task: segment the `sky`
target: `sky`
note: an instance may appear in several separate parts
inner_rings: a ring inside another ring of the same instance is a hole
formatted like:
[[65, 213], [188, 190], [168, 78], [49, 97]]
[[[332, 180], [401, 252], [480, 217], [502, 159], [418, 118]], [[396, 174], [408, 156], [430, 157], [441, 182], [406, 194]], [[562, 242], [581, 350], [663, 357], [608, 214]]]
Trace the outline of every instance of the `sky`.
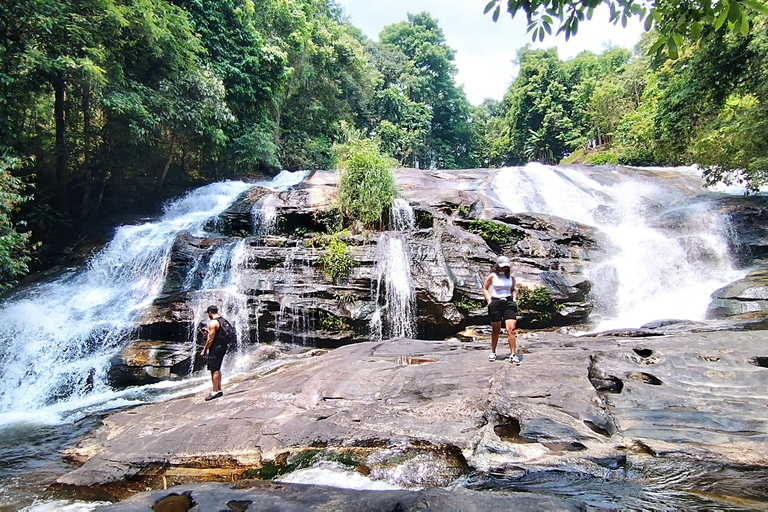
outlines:
[[[456, 51], [455, 63], [458, 69], [456, 80], [458, 84], [463, 84], [468, 100], [477, 106], [486, 98], [501, 99], [518, 71], [512, 61], [518, 49], [531, 42], [531, 36], [526, 33], [525, 15], [521, 12], [513, 20], [503, 7], [498, 22], [494, 23], [490, 14], [482, 14], [487, 0], [336, 0], [343, 7], [351, 23], [360, 28], [370, 38], [376, 40], [382, 28], [387, 25], [407, 20], [407, 13], [429, 12], [443, 31], [447, 44]], [[608, 44], [631, 49], [639, 40], [643, 31], [642, 24], [635, 19], [624, 28], [620, 25], [614, 26], [608, 22], [608, 8], [602, 11], [598, 9], [591, 20], [580, 23], [578, 33], [566, 42], [563, 34], [545, 37], [544, 42], [532, 44], [532, 48], [548, 48], [557, 45], [560, 58], [566, 60], [585, 50], [601, 53]]]

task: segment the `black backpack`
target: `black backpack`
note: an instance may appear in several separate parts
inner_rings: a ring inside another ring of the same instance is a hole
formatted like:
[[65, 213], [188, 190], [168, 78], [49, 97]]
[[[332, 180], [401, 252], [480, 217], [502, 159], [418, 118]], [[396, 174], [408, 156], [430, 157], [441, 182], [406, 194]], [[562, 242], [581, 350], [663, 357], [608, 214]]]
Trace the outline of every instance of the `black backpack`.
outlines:
[[223, 345], [229, 345], [235, 343], [237, 339], [236, 332], [232, 324], [223, 317], [219, 316], [217, 319], [219, 323], [219, 329], [217, 333], [217, 341]]

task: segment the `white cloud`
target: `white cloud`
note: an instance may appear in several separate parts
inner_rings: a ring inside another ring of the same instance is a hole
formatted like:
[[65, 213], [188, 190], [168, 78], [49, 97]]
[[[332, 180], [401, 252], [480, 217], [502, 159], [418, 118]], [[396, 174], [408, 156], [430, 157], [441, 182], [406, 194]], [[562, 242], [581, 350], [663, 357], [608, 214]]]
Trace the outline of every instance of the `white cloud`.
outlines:
[[[490, 15], [484, 15], [483, 10], [488, 0], [390, 0], [386, 2], [374, 2], [370, 0], [338, 0], [345, 10], [353, 24], [361, 28], [368, 37], [378, 40], [378, 34], [384, 26], [406, 20], [408, 12], [414, 13], [426, 11], [436, 18], [444, 33], [448, 45], [456, 50], [457, 82], [463, 85], [469, 101], [477, 105], [485, 98], [501, 99], [517, 72], [512, 62], [518, 49], [531, 42], [531, 36], [525, 32], [526, 25], [524, 14], [520, 14], [511, 20], [508, 13], [503, 12], [495, 24]], [[578, 34], [566, 42], [563, 35], [546, 37], [543, 42], [532, 44], [535, 49], [557, 46], [560, 57], [564, 59], [572, 58], [583, 50], [590, 50], [599, 54], [610, 41], [615, 45], [630, 48], [638, 41], [642, 32], [642, 25], [634, 20], [625, 28], [608, 23], [608, 11], [598, 9], [591, 20], [580, 24]]]

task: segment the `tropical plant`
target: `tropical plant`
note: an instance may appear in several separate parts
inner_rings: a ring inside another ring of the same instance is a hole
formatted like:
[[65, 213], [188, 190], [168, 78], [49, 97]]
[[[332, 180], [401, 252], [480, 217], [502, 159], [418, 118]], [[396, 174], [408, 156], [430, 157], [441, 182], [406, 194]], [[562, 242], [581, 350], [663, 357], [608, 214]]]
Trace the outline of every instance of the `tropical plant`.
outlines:
[[346, 275], [353, 266], [353, 261], [349, 253], [348, 243], [343, 239], [350, 234], [346, 231], [343, 231], [324, 238], [324, 246], [326, 253], [321, 259], [321, 264], [326, 277], [334, 282]]
[[396, 188], [392, 168], [394, 164], [391, 158], [382, 154], [376, 141], [368, 139], [355, 139], [339, 147], [339, 158], [341, 170], [339, 198], [339, 206], [344, 214], [349, 218], [361, 221], [364, 226], [371, 228], [382, 226], [390, 212], [396, 196]]

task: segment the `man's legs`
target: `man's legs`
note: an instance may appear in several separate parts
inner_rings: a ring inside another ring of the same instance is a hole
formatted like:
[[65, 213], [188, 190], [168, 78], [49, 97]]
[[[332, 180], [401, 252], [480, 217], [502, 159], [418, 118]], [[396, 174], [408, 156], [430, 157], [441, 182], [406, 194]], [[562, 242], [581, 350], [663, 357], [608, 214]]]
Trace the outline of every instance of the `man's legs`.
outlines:
[[221, 391], [221, 383], [222, 375], [220, 370], [216, 371], [211, 372], [212, 383], [213, 387], [213, 393], [217, 393], [217, 392]]

